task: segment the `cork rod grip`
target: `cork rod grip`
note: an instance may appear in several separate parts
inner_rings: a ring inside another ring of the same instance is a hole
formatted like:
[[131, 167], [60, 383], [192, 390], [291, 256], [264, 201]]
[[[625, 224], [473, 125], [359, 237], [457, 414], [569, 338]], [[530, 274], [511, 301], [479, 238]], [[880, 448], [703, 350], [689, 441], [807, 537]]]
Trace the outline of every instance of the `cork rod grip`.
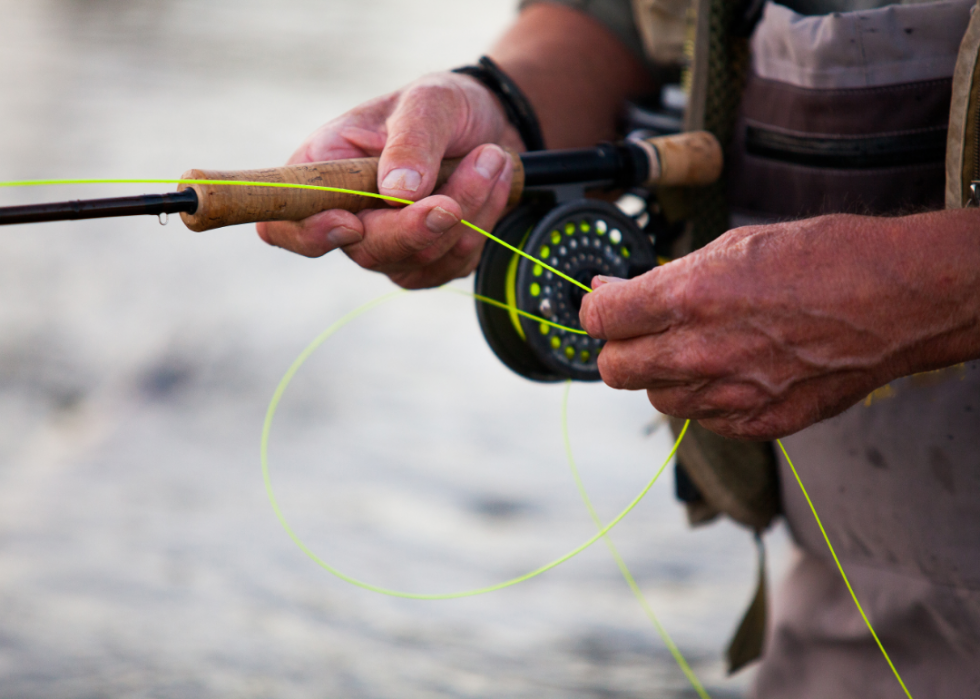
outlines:
[[704, 131], [693, 131], [669, 136], [657, 137], [638, 142], [647, 152], [650, 162], [650, 170], [646, 186], [662, 185], [673, 186], [704, 186], [715, 182], [721, 175], [723, 167], [723, 156], [722, 149], [717, 139], [711, 133]]
[[[289, 188], [236, 185], [193, 185], [180, 185], [179, 190], [194, 189], [200, 202], [194, 214], [180, 213], [184, 224], [193, 231], [203, 231], [236, 224], [278, 220], [298, 221], [324, 210], [339, 209], [356, 212], [366, 209], [388, 206], [383, 200], [345, 193]], [[183, 174], [181, 179], [243, 181], [289, 183], [331, 187], [377, 193], [378, 158], [359, 158], [266, 169], [235, 171], [191, 170]], [[520, 199], [524, 183], [524, 172], [517, 154], [511, 153], [515, 166], [509, 200], [512, 205]], [[443, 186], [462, 159], [447, 159], [442, 162], [435, 189]]]

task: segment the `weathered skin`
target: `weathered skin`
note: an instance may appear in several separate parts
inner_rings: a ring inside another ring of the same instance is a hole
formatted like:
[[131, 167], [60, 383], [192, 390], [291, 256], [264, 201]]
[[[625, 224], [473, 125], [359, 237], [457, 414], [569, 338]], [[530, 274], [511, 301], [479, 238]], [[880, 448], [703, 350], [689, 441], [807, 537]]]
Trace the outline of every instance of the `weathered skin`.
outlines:
[[[405, 210], [369, 210], [356, 215], [337, 210], [323, 212], [300, 223], [279, 222], [258, 224], [259, 235], [267, 242], [313, 258], [340, 247], [360, 266], [387, 274], [395, 283], [407, 288], [432, 287], [471, 273], [477, 264], [486, 239], [458, 222], [463, 218], [489, 231], [504, 211], [512, 170], [499, 147], [524, 150], [516, 130], [510, 125], [496, 97], [472, 77], [446, 72], [427, 76], [398, 91], [359, 106], [319, 128], [297, 150], [287, 164], [380, 155], [379, 192], [419, 203]], [[646, 91], [650, 80], [644, 68], [603, 26], [582, 13], [545, 2], [525, 10], [490, 54], [529, 96], [537, 111], [548, 147], [556, 148], [590, 145], [612, 137], [620, 103], [629, 95]], [[447, 184], [435, 195], [431, 195], [440, 161], [445, 157], [467, 157]]]
[[[581, 308], [584, 327], [592, 334], [609, 340], [598, 362], [604, 381], [615, 388], [646, 389], [654, 406], [668, 414], [695, 419], [723, 435], [763, 440], [789, 434], [841, 411], [893, 378], [980, 357], [980, 278], [980, 211], [955, 211], [894, 218], [827, 216], [803, 221], [733, 230], [702, 250], [628, 282], [609, 284], [599, 280]], [[403, 210], [326, 211], [300, 223], [258, 224], [264, 241], [313, 257], [340, 247], [360, 265], [386, 274], [407, 289], [433, 286], [470, 273], [478, 261], [485, 239], [458, 223], [461, 217], [489, 230], [503, 212], [512, 172], [498, 147], [522, 147], [495, 97], [473, 78], [440, 72], [354, 109], [315, 131], [288, 161], [294, 163], [380, 154], [379, 191], [419, 202]], [[528, 95], [536, 110], [549, 148], [590, 145], [613, 136], [619, 106], [626, 97], [653, 89], [647, 70], [599, 22], [566, 7], [541, 2], [526, 9], [490, 54]], [[470, 154], [441, 192], [431, 194], [439, 160]]]
[[630, 281], [597, 278], [582, 305], [581, 321], [590, 334], [609, 340], [598, 360], [604, 382], [616, 388], [647, 390], [651, 403], [664, 413], [695, 419], [722, 435], [751, 439], [770, 439], [790, 434], [838, 413], [894, 378], [974, 359], [980, 354], [980, 211], [960, 210], [894, 218], [829, 215], [795, 222], [735, 229], [701, 250]]
[[[478, 262], [483, 243], [482, 235], [458, 223], [462, 218], [491, 229], [506, 204], [512, 173], [511, 161], [496, 143], [515, 148], [521, 143], [492, 95], [472, 78], [449, 73], [430, 75], [398, 91], [360, 106], [322, 126], [302, 144], [287, 164], [380, 155], [379, 192], [390, 196], [418, 200], [419, 204], [405, 209], [371, 210], [355, 214], [340, 210], [325, 211], [300, 222], [258, 223], [259, 234], [265, 241], [313, 258], [340, 247], [360, 266], [384, 273], [406, 289], [433, 286], [470, 273]], [[467, 156], [440, 193], [430, 196], [441, 158]]]

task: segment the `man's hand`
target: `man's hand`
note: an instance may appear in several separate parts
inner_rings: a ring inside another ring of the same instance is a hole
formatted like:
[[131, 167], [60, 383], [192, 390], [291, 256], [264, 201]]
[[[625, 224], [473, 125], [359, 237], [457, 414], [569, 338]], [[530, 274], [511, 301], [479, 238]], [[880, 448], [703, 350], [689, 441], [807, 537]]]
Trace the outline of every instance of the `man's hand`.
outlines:
[[[483, 236], [459, 223], [462, 218], [486, 229], [492, 228], [506, 206], [512, 175], [512, 162], [500, 146], [521, 149], [520, 139], [493, 95], [473, 77], [443, 72], [422, 78], [401, 90], [358, 107], [318, 129], [296, 151], [287, 164], [379, 155], [379, 193], [418, 202], [407, 208], [367, 210], [356, 215], [342, 210], [327, 210], [300, 222], [270, 222], [258, 224], [258, 232], [264, 241], [313, 258], [340, 247], [360, 266], [387, 274], [398, 284], [407, 288], [431, 287], [470, 273], [477, 264], [484, 241]], [[466, 156], [445, 186], [431, 195], [442, 158]]]
[[980, 357], [980, 217], [976, 211], [961, 210], [890, 219], [839, 215], [789, 223], [735, 229], [699, 251], [629, 281], [596, 278], [581, 307], [581, 324], [591, 335], [609, 340], [598, 358], [602, 379], [613, 388], [646, 389], [651, 403], [663, 413], [698, 420], [706, 427], [725, 436], [749, 439], [770, 439], [790, 434], [838, 413], [894, 378]]
[[[379, 192], [418, 202], [403, 210], [371, 210], [356, 215], [337, 210], [323, 212], [298, 223], [280, 222], [258, 224], [259, 235], [267, 242], [308, 256], [318, 256], [340, 247], [361, 266], [388, 274], [396, 283], [409, 288], [434, 286], [469, 273], [477, 264], [485, 241], [483, 236], [459, 224], [461, 217], [489, 231], [504, 210], [511, 179], [511, 165], [497, 145], [521, 151], [524, 146], [496, 98], [477, 80], [460, 74], [440, 73], [426, 77], [394, 93], [358, 107], [315, 131], [289, 160], [289, 164], [380, 155]], [[537, 112], [548, 148], [584, 147], [614, 137], [616, 120], [624, 98], [653, 90], [650, 73], [601, 23], [584, 13], [562, 5], [544, 2], [526, 8], [489, 54], [521, 88]], [[446, 185], [431, 197], [439, 165], [443, 158], [467, 156]]]

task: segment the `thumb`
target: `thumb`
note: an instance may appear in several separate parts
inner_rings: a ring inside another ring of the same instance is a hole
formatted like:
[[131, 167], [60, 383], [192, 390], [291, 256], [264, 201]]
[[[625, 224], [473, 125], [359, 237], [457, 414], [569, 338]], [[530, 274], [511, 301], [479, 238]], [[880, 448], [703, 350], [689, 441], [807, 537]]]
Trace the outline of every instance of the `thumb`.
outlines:
[[423, 85], [407, 90], [386, 123], [388, 136], [379, 161], [378, 182], [380, 193], [416, 201], [431, 194], [435, 186], [441, 162], [458, 123], [466, 112], [455, 90], [447, 86]]

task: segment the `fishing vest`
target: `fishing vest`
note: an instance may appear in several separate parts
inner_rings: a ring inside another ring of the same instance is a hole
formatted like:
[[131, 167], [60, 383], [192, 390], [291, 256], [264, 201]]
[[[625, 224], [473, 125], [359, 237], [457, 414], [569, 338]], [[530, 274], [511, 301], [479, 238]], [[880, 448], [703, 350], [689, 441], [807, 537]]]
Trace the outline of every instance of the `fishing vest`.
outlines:
[[[717, 185], [685, 194], [689, 223], [685, 238], [688, 251], [702, 247], [740, 221], [762, 222], [836, 213], [891, 215], [969, 205], [980, 173], [980, 60], [980, 12], [974, 11], [974, 0], [944, 0], [921, 5], [893, 5], [874, 10], [804, 16], [771, 1], [748, 3], [719, 0], [633, 0], [634, 17], [648, 57], [657, 62], [686, 62], [689, 68], [686, 128], [711, 130], [726, 149], [726, 174]], [[678, 492], [685, 497], [690, 523], [706, 523], [722, 512], [759, 533], [782, 511], [779, 466], [771, 444], [729, 441], [693, 423], [678, 452]], [[760, 655], [766, 620], [766, 590], [762, 544], [757, 592], [727, 652], [731, 673]], [[671, 421], [676, 433], [684, 421]]]

